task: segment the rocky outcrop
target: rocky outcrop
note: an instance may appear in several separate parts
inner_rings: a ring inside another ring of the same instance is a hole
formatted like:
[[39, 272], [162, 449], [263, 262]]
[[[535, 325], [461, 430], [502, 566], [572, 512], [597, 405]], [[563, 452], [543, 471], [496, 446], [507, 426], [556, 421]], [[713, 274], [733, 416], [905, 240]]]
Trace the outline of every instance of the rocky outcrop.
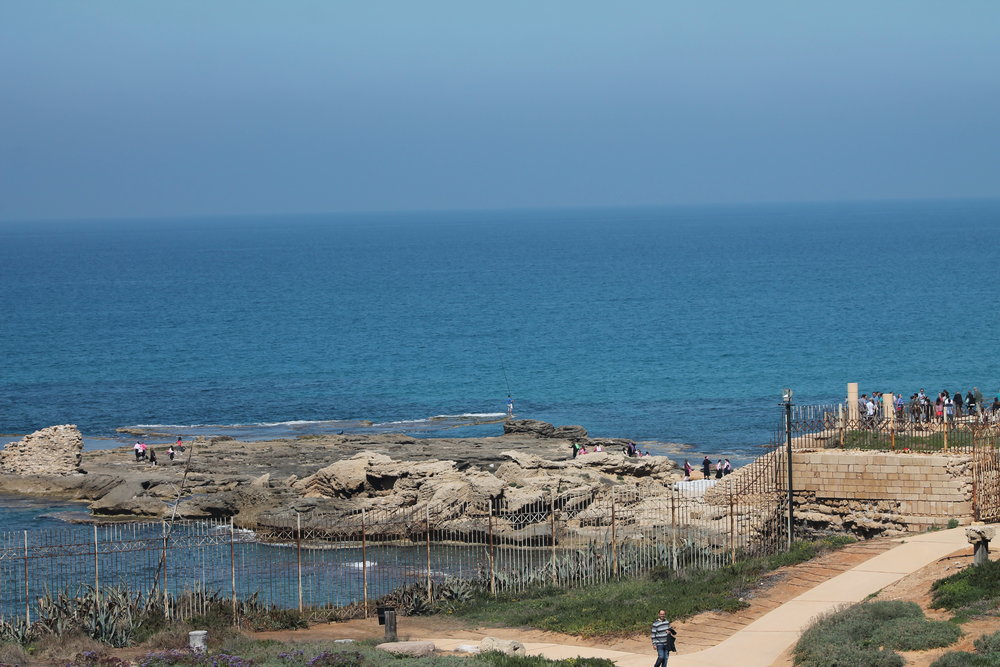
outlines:
[[75, 425], [59, 425], [42, 429], [26, 436], [22, 440], [9, 443], [0, 454], [0, 473], [20, 475], [69, 475], [82, 473], [81, 465], [83, 444], [82, 435]]
[[[334, 463], [295, 483], [294, 487], [310, 498], [353, 499], [362, 507], [412, 507], [418, 504], [434, 505], [436, 515], [444, 518], [459, 517], [465, 504], [492, 499], [502, 493], [504, 483], [490, 473], [478, 470], [459, 471], [454, 461], [395, 461], [385, 455], [361, 453], [347, 460]], [[365, 499], [379, 499], [365, 504]]]
[[518, 420], [509, 419], [503, 423], [504, 435], [526, 435], [541, 438], [546, 438], [572, 440], [584, 440], [588, 438], [588, 433], [584, 427], [575, 425], [556, 427], [549, 423], [537, 420], [526, 419]]

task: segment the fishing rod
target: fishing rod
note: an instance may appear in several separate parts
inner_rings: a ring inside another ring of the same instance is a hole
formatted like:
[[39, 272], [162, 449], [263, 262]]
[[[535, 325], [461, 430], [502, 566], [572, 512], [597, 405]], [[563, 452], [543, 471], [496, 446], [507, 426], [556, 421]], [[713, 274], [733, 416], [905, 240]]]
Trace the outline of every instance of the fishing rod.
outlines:
[[504, 378], [508, 397], [511, 397], [511, 392], [508, 377], [506, 372], [504, 363], [503, 358], [501, 354], [499, 346], [495, 343], [495, 349], [500, 363]]

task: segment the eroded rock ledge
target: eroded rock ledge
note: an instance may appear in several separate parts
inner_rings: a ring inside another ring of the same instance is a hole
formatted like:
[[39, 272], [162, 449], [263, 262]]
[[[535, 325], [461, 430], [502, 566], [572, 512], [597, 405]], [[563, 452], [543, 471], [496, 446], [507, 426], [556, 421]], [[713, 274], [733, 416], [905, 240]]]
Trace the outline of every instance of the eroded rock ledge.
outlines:
[[[434, 507], [437, 513], [458, 517], [468, 504], [488, 501], [496, 507], [514, 511], [545, 499], [597, 497], [611, 487], [626, 485], [649, 497], [667, 493], [671, 481], [681, 478], [676, 464], [667, 457], [628, 458], [621, 453], [625, 440], [588, 438], [583, 427], [554, 427], [546, 422], [508, 421], [505, 435], [496, 437], [441, 439], [418, 439], [403, 435], [342, 435], [247, 443], [225, 438], [198, 439], [170, 463], [163, 446], [157, 447], [160, 466], [135, 461], [131, 447], [82, 453], [82, 440], [74, 427], [62, 426], [36, 432], [19, 443], [12, 443], [0, 457], [4, 465], [0, 480], [0, 491], [88, 501], [93, 516], [99, 520], [148, 518], [156, 519], [176, 513], [179, 518], [232, 517], [239, 526], [251, 527], [284, 524], [300, 510], [330, 521], [362, 510]], [[572, 441], [582, 442], [591, 449], [599, 442], [608, 451], [572, 458]], [[41, 450], [61, 453], [51, 465], [32, 465]]]

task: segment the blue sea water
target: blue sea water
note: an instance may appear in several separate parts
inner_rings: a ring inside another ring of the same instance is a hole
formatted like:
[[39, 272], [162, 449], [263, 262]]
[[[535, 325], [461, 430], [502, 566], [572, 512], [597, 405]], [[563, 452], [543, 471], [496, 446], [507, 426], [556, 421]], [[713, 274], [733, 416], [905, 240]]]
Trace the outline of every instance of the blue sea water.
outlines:
[[509, 391], [519, 416], [585, 426], [593, 435], [690, 444], [692, 457], [707, 453], [747, 461], [780, 423], [780, 388], [793, 387], [797, 404], [841, 401], [847, 381], [861, 381], [863, 391], [967, 390], [976, 385], [990, 396], [1000, 387], [993, 337], [1000, 321], [995, 302], [1000, 223], [999, 201], [915, 201], [584, 210], [463, 212], [1, 223], [0, 433], [17, 434], [60, 423], [76, 423], [88, 437], [111, 437], [118, 426], [153, 425], [181, 434], [226, 432], [248, 438], [372, 428], [438, 436], [500, 434], [498, 424], [479, 424], [502, 414]]

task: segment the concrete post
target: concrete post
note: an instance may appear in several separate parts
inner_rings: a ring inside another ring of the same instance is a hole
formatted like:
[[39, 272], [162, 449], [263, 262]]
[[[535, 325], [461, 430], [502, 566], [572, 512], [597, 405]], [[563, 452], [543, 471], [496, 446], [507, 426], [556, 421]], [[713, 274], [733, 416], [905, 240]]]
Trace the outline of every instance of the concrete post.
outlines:
[[848, 420], [853, 426], [858, 424], [860, 417], [858, 403], [858, 383], [854, 382], [847, 384], [847, 398]]
[[894, 398], [894, 394], [890, 393], [886, 393], [882, 395], [883, 403], [883, 415], [887, 418], [889, 426], [894, 429], [896, 426], [896, 420]]
[[384, 637], [386, 642], [397, 642], [397, 632], [396, 613], [394, 609], [388, 609], [384, 611], [385, 629], [385, 633]]

